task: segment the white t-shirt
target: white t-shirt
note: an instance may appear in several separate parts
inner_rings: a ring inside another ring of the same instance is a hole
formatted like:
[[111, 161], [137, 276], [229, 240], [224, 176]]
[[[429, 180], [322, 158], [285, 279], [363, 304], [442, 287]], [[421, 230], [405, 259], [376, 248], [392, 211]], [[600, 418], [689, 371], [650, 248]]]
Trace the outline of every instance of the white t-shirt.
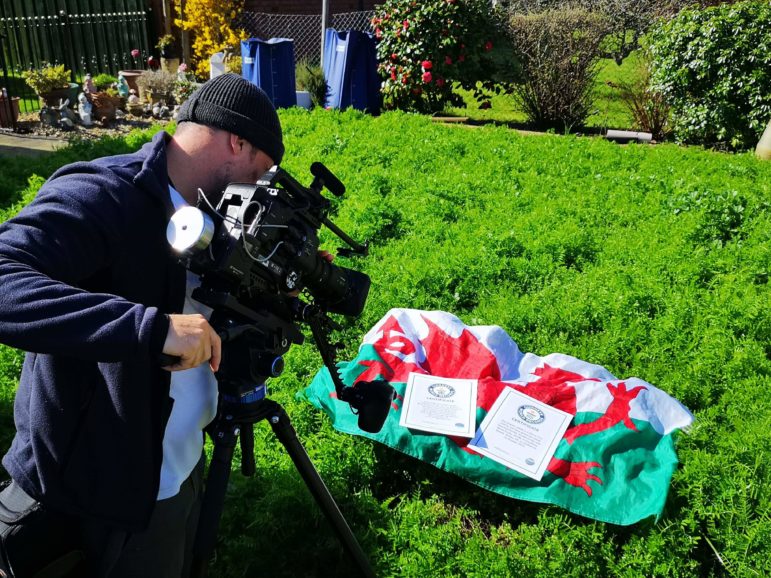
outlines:
[[[201, 458], [204, 440], [202, 430], [216, 416], [218, 392], [216, 379], [207, 361], [193, 369], [171, 372], [170, 397], [175, 401], [166, 428], [163, 441], [163, 453], [158, 500], [170, 498], [178, 493], [182, 484], [188, 477]], [[186, 293], [183, 314], [199, 313], [208, 319], [211, 313], [211, 309], [192, 299], [191, 294], [194, 288], [200, 285], [200, 278], [188, 270], [187, 274]], [[176, 210], [187, 204], [175, 189], [169, 186], [171, 198]]]

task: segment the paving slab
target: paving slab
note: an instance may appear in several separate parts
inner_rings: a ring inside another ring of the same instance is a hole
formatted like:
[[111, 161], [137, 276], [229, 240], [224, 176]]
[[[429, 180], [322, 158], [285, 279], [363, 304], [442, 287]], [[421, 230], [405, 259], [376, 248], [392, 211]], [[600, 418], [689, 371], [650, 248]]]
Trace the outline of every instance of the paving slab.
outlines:
[[38, 156], [49, 153], [66, 146], [67, 141], [55, 138], [25, 135], [21, 135], [14, 133], [0, 131], [0, 156], [5, 157], [31, 157]]

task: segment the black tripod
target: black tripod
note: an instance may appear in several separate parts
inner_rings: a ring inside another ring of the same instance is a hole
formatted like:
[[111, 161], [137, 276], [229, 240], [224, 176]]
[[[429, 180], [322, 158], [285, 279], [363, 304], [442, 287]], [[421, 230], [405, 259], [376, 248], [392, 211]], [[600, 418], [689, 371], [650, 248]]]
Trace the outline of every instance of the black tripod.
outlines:
[[[283, 339], [281, 346], [267, 345], [276, 343], [272, 335], [259, 330], [252, 325], [231, 326], [230, 319], [216, 319], [216, 314], [212, 318], [212, 324], [218, 331], [223, 341], [223, 362], [217, 375], [220, 397], [217, 416], [208, 430], [214, 442], [214, 450], [209, 469], [202, 508], [195, 541], [192, 577], [205, 577], [214, 547], [236, 444], [240, 439], [242, 458], [242, 474], [249, 476], [255, 472], [253, 425], [266, 418], [278, 439], [287, 451], [303, 480], [363, 576], [370, 578], [375, 576], [367, 558], [325, 484], [310, 460], [282, 406], [265, 397], [265, 379], [282, 373], [283, 365], [280, 355], [290, 346]], [[310, 322], [325, 363], [331, 362], [329, 345], [318, 323]], [[379, 397], [389, 406], [392, 392], [389, 385]], [[352, 406], [356, 407], [358, 392], [341, 397], [350, 397]], [[340, 382], [333, 364], [331, 370], [336, 385]], [[372, 404], [371, 394], [367, 394], [367, 407]], [[238, 365], [224, 366], [226, 360]]]

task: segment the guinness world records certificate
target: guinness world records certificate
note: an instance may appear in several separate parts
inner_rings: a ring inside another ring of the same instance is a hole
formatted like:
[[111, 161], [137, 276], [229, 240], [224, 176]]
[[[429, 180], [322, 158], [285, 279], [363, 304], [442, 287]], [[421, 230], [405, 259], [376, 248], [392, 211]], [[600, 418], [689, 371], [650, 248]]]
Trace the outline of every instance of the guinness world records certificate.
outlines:
[[573, 417], [568, 413], [541, 402], [510, 387], [505, 387], [482, 422], [475, 436], [467, 446], [473, 450], [533, 479], [540, 481], [548, 464]]
[[476, 414], [477, 380], [471, 379], [453, 379], [415, 373], [410, 373], [407, 383], [399, 423], [404, 427], [434, 433], [472, 438], [476, 430]]

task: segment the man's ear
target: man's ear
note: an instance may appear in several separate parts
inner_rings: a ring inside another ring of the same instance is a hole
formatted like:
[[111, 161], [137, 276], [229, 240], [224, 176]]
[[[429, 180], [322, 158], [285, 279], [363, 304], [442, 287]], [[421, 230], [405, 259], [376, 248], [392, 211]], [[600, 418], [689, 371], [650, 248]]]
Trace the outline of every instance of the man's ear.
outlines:
[[230, 133], [229, 136], [229, 149], [232, 154], [237, 155], [241, 153], [246, 145], [246, 140], [236, 134]]

